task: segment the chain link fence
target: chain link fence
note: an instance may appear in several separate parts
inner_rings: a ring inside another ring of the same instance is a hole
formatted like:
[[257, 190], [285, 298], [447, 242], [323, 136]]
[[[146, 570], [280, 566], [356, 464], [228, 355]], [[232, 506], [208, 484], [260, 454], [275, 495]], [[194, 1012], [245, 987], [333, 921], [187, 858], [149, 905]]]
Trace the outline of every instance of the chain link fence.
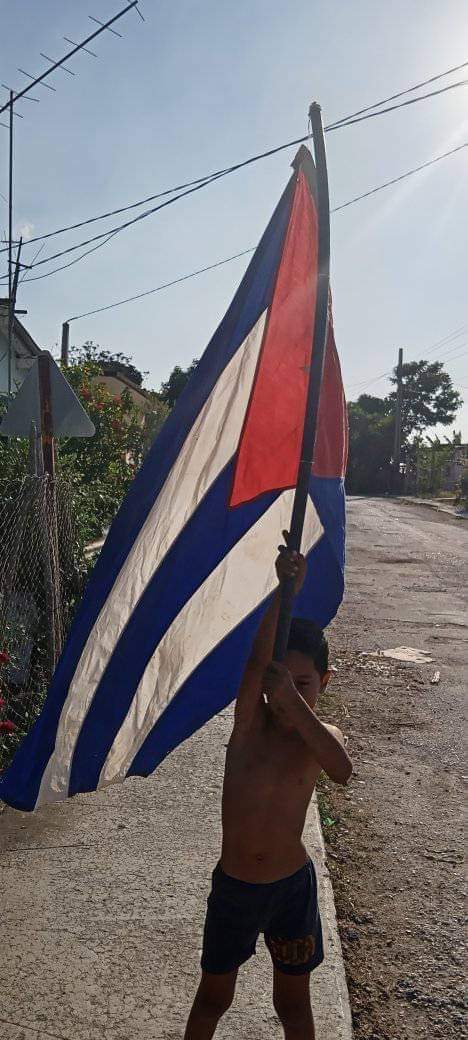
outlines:
[[0, 478], [0, 770], [6, 766], [41, 710], [51, 678], [68, 630], [75, 607], [82, 594], [86, 573], [83, 548], [78, 541], [73, 522], [73, 498], [70, 487], [65, 480], [48, 476], [23, 475]]

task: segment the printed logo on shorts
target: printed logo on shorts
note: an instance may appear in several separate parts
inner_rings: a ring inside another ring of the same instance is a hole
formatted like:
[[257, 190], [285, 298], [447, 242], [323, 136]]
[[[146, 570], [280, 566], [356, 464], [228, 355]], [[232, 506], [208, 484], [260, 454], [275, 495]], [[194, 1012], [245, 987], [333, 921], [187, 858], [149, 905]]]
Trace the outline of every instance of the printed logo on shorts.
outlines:
[[315, 939], [313, 935], [309, 935], [302, 938], [294, 940], [284, 939], [278, 937], [274, 938], [268, 937], [268, 946], [274, 959], [283, 964], [287, 965], [296, 966], [307, 963], [314, 956], [316, 945]]

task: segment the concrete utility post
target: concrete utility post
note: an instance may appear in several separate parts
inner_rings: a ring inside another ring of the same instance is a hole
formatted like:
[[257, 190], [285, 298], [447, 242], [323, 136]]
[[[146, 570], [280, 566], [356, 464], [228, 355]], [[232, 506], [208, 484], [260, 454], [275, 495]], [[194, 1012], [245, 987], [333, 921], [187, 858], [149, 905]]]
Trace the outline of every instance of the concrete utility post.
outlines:
[[64, 367], [68, 367], [69, 363], [69, 323], [65, 321], [62, 325], [61, 352], [61, 362]]
[[9, 175], [8, 220], [8, 296], [9, 300], [8, 319], [8, 395], [10, 398], [12, 391], [12, 361], [13, 339], [14, 311], [15, 305], [13, 298], [13, 270], [12, 249], [13, 227], [13, 121], [14, 111], [13, 104], [14, 96], [13, 91], [10, 90], [9, 133]]
[[403, 393], [402, 368], [403, 368], [403, 351], [400, 347], [398, 355], [398, 363], [396, 372], [397, 378], [397, 393], [395, 411], [394, 452], [393, 450], [393, 490], [397, 493], [400, 489], [400, 472], [401, 450], [401, 437]]

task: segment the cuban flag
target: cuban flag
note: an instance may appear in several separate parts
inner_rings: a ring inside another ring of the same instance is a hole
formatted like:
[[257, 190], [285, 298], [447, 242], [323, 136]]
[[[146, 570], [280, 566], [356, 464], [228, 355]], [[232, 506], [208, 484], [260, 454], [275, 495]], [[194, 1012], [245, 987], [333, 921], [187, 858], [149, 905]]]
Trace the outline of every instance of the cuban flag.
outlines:
[[[302, 147], [293, 165], [294, 171], [227, 312], [127, 494], [103, 547], [57, 668], [42, 712], [0, 781], [0, 799], [24, 811], [135, 776], [149, 776], [173, 749], [234, 699], [256, 631], [276, 584], [274, 561], [282, 530], [289, 527], [303, 430], [317, 288], [317, 219], [313, 163], [309, 152]], [[301, 550], [310, 556], [307, 578], [294, 611], [325, 627], [335, 615], [343, 595], [345, 511], [343, 479], [346, 465], [347, 433], [345, 401], [330, 315], [313, 466]]]

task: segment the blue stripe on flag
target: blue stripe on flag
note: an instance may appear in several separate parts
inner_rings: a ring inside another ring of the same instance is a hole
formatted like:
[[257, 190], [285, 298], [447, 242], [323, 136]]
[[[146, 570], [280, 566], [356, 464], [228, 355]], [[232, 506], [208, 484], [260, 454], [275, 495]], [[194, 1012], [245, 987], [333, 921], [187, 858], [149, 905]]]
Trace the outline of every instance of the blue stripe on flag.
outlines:
[[153, 728], [132, 763], [127, 775], [148, 776], [178, 744], [189, 737], [216, 713], [228, 705], [237, 691], [256, 631], [267, 606], [267, 600], [251, 614], [210, 653], [186, 681]]
[[324, 529], [324, 534], [310, 554], [306, 581], [296, 603], [295, 609], [298, 616], [314, 620], [320, 627], [325, 628], [335, 615], [342, 600], [344, 589], [345, 543], [345, 499], [344, 482], [342, 478], [321, 478], [313, 476], [310, 480], [310, 488], [311, 496]]
[[104, 762], [130, 706], [147, 664], [163, 636], [184, 605], [234, 546], [257, 521], [278, 496], [280, 492], [269, 493], [240, 509], [228, 511], [227, 506], [233, 475], [233, 462], [225, 469], [212, 486], [202, 502], [167, 554], [145, 590], [117, 643], [109, 663], [97, 688], [80, 733], [74, 753], [69, 788], [69, 794], [96, 788]]
[[[151, 730], [130, 767], [127, 775], [148, 776], [178, 744], [189, 737], [215, 714], [227, 706], [236, 695], [256, 631], [270, 599], [262, 604], [215, 648], [187, 680]], [[310, 483], [311, 496], [325, 528], [324, 535], [309, 554], [307, 574], [303, 589], [295, 602], [293, 614], [313, 620], [322, 627], [326, 627], [335, 615], [342, 599], [344, 584], [344, 488], [342, 479], [312, 477]]]

